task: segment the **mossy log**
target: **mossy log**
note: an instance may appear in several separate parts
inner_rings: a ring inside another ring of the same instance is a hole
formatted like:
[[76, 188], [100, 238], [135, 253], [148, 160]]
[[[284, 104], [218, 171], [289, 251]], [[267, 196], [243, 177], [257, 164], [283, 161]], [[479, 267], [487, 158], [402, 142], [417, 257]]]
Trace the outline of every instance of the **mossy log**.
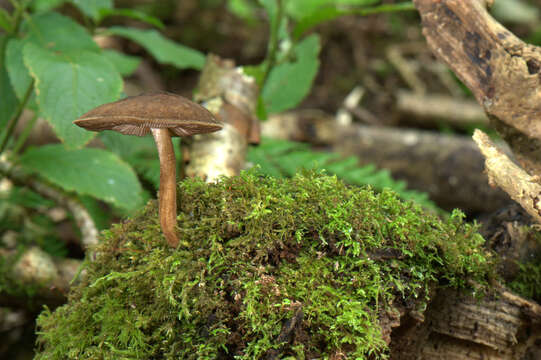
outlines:
[[[393, 355], [395, 339], [404, 338], [411, 322], [433, 326], [433, 322], [422, 321], [431, 314], [432, 300], [444, 291], [456, 291], [479, 301], [490, 299], [493, 293], [488, 284], [492, 278], [493, 256], [483, 249], [484, 240], [477, 232], [477, 228], [462, 221], [463, 215], [457, 211], [444, 221], [424, 212], [415, 204], [400, 201], [394, 193], [387, 191], [377, 194], [371, 190], [347, 186], [334, 177], [318, 174], [301, 174], [292, 179], [280, 180], [264, 177], [252, 171], [237, 177], [226, 178], [217, 184], [206, 184], [200, 180], [186, 180], [180, 184], [178, 226], [182, 247], [170, 249], [160, 234], [155, 203], [150, 203], [143, 212], [104, 233], [96, 249], [97, 259], [87, 264], [85, 277], [71, 292], [68, 303], [52, 312], [46, 310], [38, 319], [39, 334], [37, 359], [111, 359], [121, 357], [143, 359], [351, 359], [379, 359]], [[528, 321], [521, 316], [523, 307], [513, 313], [520, 328]]]

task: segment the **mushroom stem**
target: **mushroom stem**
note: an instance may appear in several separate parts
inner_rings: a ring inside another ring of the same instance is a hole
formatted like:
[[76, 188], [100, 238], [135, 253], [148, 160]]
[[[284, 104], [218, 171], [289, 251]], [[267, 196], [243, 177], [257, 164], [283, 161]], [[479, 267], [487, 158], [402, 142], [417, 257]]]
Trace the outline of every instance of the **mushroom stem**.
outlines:
[[158, 197], [159, 201], [159, 214], [162, 231], [168, 243], [172, 247], [177, 247], [179, 243], [175, 228], [176, 224], [177, 211], [176, 194], [176, 161], [171, 138], [171, 134], [167, 128], [151, 128], [152, 134], [156, 143], [160, 162], [160, 184]]

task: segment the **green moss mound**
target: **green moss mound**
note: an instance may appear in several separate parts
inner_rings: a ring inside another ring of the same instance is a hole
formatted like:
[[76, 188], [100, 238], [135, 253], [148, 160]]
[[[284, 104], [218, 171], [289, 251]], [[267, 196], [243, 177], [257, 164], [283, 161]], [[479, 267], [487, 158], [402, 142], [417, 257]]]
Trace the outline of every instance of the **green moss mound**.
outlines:
[[169, 359], [366, 358], [385, 358], [387, 353], [378, 320], [378, 315], [399, 303], [406, 307], [426, 303], [430, 290], [437, 286], [464, 287], [467, 279], [483, 284], [491, 264], [481, 247], [484, 241], [474, 226], [463, 223], [461, 213], [455, 212], [445, 223], [411, 203], [401, 202], [393, 192], [387, 191], [377, 194], [370, 190], [346, 186], [334, 177], [312, 173], [300, 174], [291, 179], [274, 179], [247, 172], [211, 185], [195, 180], [187, 180], [180, 184], [178, 227], [182, 245], [177, 249], [168, 248], [160, 232], [155, 203], [150, 203], [142, 213], [102, 234], [98, 260], [87, 265], [87, 277], [71, 293], [69, 303], [52, 312], [44, 311], [38, 319], [38, 359]]

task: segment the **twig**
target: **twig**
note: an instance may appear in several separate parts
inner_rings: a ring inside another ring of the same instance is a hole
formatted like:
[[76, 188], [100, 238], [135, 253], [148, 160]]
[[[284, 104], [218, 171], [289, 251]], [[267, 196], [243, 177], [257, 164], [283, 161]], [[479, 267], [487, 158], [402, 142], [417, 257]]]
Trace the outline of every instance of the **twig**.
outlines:
[[466, 100], [459, 100], [448, 96], [438, 95], [422, 95], [403, 90], [396, 93], [398, 110], [425, 119], [443, 119], [452, 125], [461, 126], [474, 124], [479, 125], [479, 124], [488, 125], [489, 121], [482, 108], [479, 104], [474, 101]]
[[426, 86], [416, 73], [415, 67], [410, 61], [406, 60], [402, 54], [402, 48], [398, 45], [394, 45], [388, 47], [386, 51], [387, 58], [391, 63], [399, 72], [403, 79], [416, 93], [421, 94], [426, 94]]
[[485, 133], [477, 129], [474, 133], [473, 138], [486, 159], [485, 163], [490, 185], [497, 186], [504, 190], [511, 198], [517, 202], [539, 223], [541, 223], [541, 185], [539, 176], [532, 176], [510, 160], [509, 157], [496, 147]]

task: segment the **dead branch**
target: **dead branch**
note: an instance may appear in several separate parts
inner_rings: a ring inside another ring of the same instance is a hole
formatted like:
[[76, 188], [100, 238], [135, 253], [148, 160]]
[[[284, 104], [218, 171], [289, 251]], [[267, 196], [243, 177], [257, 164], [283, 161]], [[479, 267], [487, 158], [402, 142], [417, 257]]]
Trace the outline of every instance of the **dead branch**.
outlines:
[[423, 32], [433, 53], [449, 66], [471, 91], [489, 116], [492, 124], [509, 144], [520, 164], [530, 173], [541, 174], [541, 104], [541, 48], [524, 43], [490, 16], [486, 9], [488, 1], [478, 0], [465, 1], [457, 0], [413, 0], [422, 18]]
[[430, 121], [433, 126], [436, 119], [441, 119], [452, 126], [461, 127], [468, 125], [488, 125], [488, 119], [482, 108], [474, 101], [459, 99], [455, 99], [449, 96], [439, 95], [422, 95], [403, 90], [396, 93], [398, 110], [407, 114], [410, 114], [426, 122]]
[[368, 126], [355, 124], [348, 126], [339, 126], [333, 117], [320, 111], [304, 110], [269, 117], [263, 124], [262, 131], [265, 136], [306, 142], [332, 150], [345, 156], [353, 155], [359, 158], [359, 165], [374, 164], [380, 168], [389, 169], [396, 178], [407, 181], [410, 188], [429, 192], [432, 199], [445, 208], [453, 208], [458, 207], [469, 212], [484, 212], [496, 210], [509, 201], [508, 197], [501, 190], [489, 188], [487, 178], [483, 171], [483, 157], [471, 139], [465, 136], [449, 136], [427, 131]]
[[541, 223], [541, 190], [540, 177], [530, 175], [516, 164], [511, 161], [508, 156], [498, 149], [485, 133], [477, 129], [474, 134], [473, 138], [486, 159], [485, 164], [490, 184], [493, 186], [498, 186], [511, 196], [511, 198], [517, 202], [539, 223]]
[[[503, 288], [497, 288], [494, 294], [488, 294], [478, 298], [470, 294], [461, 293], [451, 289], [439, 292], [426, 311], [424, 322], [408, 322], [405, 318], [391, 343], [391, 359], [396, 360], [424, 360], [439, 359], [470, 360], [474, 359], [507, 360], [537, 358], [526, 356], [536, 350], [534, 342], [541, 340], [541, 307], [537, 304], [512, 294]], [[525, 336], [532, 340], [525, 342]]]

